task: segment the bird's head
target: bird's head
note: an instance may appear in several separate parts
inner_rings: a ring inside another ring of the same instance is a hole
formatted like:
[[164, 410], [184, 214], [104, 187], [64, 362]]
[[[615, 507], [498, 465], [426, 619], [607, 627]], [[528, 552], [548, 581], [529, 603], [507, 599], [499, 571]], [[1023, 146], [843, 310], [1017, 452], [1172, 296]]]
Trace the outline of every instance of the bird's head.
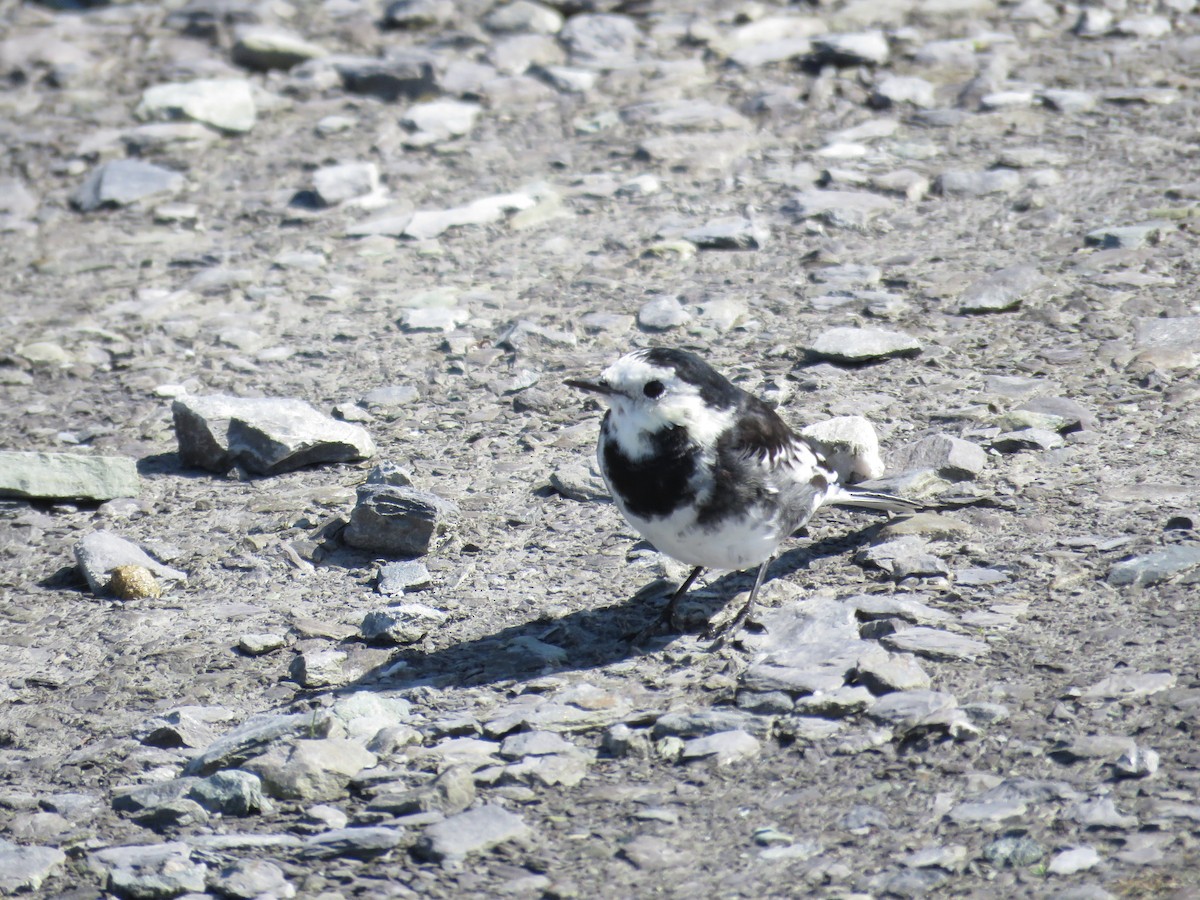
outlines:
[[567, 385], [596, 394], [610, 407], [608, 433], [628, 456], [637, 459], [651, 452], [650, 436], [666, 428], [684, 427], [693, 442], [708, 449], [731, 424], [741, 391], [696, 355], [686, 351], [666, 348], [653, 348], [636, 351], [620, 358], [606, 369], [597, 380], [569, 379]]

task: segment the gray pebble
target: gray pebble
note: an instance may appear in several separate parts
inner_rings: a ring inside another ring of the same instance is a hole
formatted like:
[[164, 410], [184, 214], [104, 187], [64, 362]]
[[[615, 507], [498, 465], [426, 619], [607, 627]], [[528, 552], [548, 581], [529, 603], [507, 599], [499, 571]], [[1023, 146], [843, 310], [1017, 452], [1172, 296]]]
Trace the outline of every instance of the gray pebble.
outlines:
[[999, 838], [986, 846], [983, 852], [984, 858], [994, 866], [1021, 868], [1032, 865], [1043, 859], [1046, 853], [1044, 846], [1034, 839], [1024, 835], [1012, 835]]
[[21, 845], [0, 838], [0, 892], [6, 895], [37, 891], [47, 879], [56, 873], [66, 860], [66, 854], [56, 847]]
[[457, 504], [429, 492], [403, 486], [365, 484], [359, 486], [357, 503], [351, 514], [350, 524], [343, 533], [343, 540], [352, 547], [397, 556], [425, 555], [447, 533], [459, 512]]
[[973, 660], [979, 656], [987, 654], [990, 648], [986, 643], [953, 633], [925, 627], [915, 627], [881, 638], [881, 643], [890, 650], [901, 652], [907, 652], [936, 661]]
[[821, 333], [808, 348], [808, 352], [819, 358], [848, 363], [857, 363], [901, 357], [911, 357], [921, 354], [922, 346], [917, 339], [905, 334], [872, 328], [836, 327]]
[[135, 460], [129, 457], [16, 451], [0, 451], [0, 497], [99, 501], [137, 497], [140, 493], [140, 483]]
[[135, 544], [108, 531], [94, 531], [87, 535], [75, 545], [74, 552], [77, 563], [94, 594], [105, 594], [109, 589], [112, 570], [121, 566], [140, 566], [150, 571], [157, 579], [182, 583], [188, 579], [186, 573], [164, 565], [151, 557]]
[[359, 629], [364, 640], [400, 644], [412, 644], [420, 641], [431, 631], [443, 625], [448, 617], [446, 613], [422, 604], [407, 603], [367, 613]]
[[980, 196], [999, 193], [1009, 195], [1021, 187], [1021, 176], [1016, 171], [1009, 169], [995, 169], [993, 170], [950, 170], [940, 173], [934, 181], [936, 190], [944, 195], [957, 195]]
[[377, 578], [377, 591], [384, 596], [395, 596], [428, 588], [431, 583], [431, 576], [428, 569], [423, 562], [416, 560], [387, 563], [380, 567]]
[[301, 852], [303, 856], [322, 859], [344, 857], [369, 859], [384, 854], [398, 846], [404, 839], [404, 829], [376, 826], [336, 828], [305, 839]]
[[142, 120], [163, 120], [186, 118], [227, 132], [240, 133], [249, 131], [254, 127], [257, 117], [256, 103], [249, 81], [239, 78], [201, 79], [189, 82], [160, 84], [146, 89], [135, 112]]
[[976, 281], [965, 290], [961, 298], [961, 313], [986, 313], [1006, 311], [1017, 308], [1030, 293], [1045, 283], [1046, 279], [1035, 266], [1022, 264], [999, 269]]
[[96, 167], [70, 197], [71, 204], [84, 213], [106, 207], [125, 206], [146, 198], [178, 193], [184, 187], [185, 181], [183, 174], [140, 160], [113, 160]]
[[414, 848], [414, 853], [437, 862], [451, 863], [463, 860], [467, 855], [483, 852], [503, 843], [527, 841], [533, 832], [520, 816], [496, 805], [486, 804], [477, 808], [460, 813], [427, 828]]

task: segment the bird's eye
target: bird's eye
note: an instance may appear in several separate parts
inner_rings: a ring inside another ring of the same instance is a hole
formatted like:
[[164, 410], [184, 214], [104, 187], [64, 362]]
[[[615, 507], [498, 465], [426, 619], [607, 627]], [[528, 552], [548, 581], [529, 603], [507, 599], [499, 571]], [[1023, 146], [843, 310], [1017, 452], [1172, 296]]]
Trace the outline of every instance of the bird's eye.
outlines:
[[644, 395], [649, 398], [654, 399], [662, 395], [665, 389], [664, 385], [659, 380], [651, 380], [644, 385], [643, 390]]

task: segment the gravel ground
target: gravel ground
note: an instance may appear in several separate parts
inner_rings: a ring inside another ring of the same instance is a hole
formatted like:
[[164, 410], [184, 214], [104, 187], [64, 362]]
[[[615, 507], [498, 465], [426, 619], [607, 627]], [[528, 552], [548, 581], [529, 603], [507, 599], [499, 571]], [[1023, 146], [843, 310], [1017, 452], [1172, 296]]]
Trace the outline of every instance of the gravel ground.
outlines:
[[[848, 896], [1191, 897], [1200, 894], [1200, 452], [1197, 437], [1200, 13], [1194, 2], [1067, 4], [965, 0], [780, 4], [397, 2], [2, 3], [0, 9], [1, 447], [0, 475], [0, 891], [52, 897]], [[648, 344], [692, 348], [799, 426], [864, 415], [881, 437], [887, 486], [930, 505], [910, 520], [824, 512], [772, 567], [761, 610], [736, 639], [716, 650], [698, 632], [754, 574], [710, 574], [677, 631], [633, 643], [686, 570], [639, 541], [607, 499], [592, 459], [600, 409], [562, 384]], [[69, 487], [43, 485], [62, 454], [85, 457]], [[210, 396], [303, 401], [243, 406]]]

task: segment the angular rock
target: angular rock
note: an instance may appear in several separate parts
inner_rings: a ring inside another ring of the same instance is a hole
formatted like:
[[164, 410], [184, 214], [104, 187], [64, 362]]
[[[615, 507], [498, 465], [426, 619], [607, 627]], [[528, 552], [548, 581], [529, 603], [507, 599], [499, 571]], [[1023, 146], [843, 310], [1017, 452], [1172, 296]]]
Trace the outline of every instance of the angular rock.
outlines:
[[237, 64], [256, 71], [287, 70], [308, 60], [321, 58], [328, 55], [327, 50], [292, 33], [279, 29], [263, 27], [247, 27], [237, 30], [231, 53], [232, 60]]
[[377, 591], [384, 596], [395, 596], [410, 592], [419, 591], [429, 587], [431, 583], [431, 576], [428, 569], [422, 561], [408, 561], [388, 563], [381, 566], [378, 575]]
[[1176, 685], [1177, 679], [1174, 674], [1167, 672], [1146, 673], [1127, 671], [1121, 671], [1100, 680], [1081, 693], [1079, 698], [1084, 701], [1095, 700], [1109, 700], [1130, 699], [1147, 696], [1171, 689]]
[[659, 296], [642, 305], [638, 313], [638, 323], [640, 327], [651, 330], [660, 331], [672, 329], [686, 324], [691, 321], [692, 317], [691, 313], [683, 307], [678, 298], [673, 296]]
[[105, 207], [125, 206], [147, 198], [178, 193], [185, 186], [185, 178], [181, 173], [143, 161], [122, 159], [106, 162], [94, 169], [70, 197], [71, 204], [84, 213]]
[[419, 240], [428, 240], [439, 236], [450, 229], [471, 225], [481, 225], [493, 223], [501, 220], [509, 213], [535, 208], [540, 197], [528, 192], [518, 192], [481, 198], [465, 206], [442, 210], [419, 210], [413, 213], [403, 231], [404, 236]]
[[202, 863], [192, 861], [190, 848], [183, 842], [111, 847], [89, 853], [88, 865], [106, 876], [106, 889], [120, 897], [143, 898], [167, 898], [190, 892], [203, 892], [206, 884], [207, 867]]
[[303, 856], [313, 858], [328, 858], [343, 857], [367, 859], [381, 855], [397, 847], [404, 839], [404, 829], [376, 826], [336, 828], [306, 839], [301, 850]]
[[421, 857], [443, 863], [460, 861], [470, 854], [483, 852], [503, 843], [514, 841], [523, 842], [531, 836], [531, 830], [521, 817], [501, 807], [489, 804], [460, 813], [428, 827], [415, 846], [414, 851]]
[[179, 780], [192, 782], [184, 795], [209, 812], [229, 816], [247, 816], [269, 810], [269, 805], [264, 796], [260, 778], [248, 771], [234, 770], [223, 770], [193, 781], [189, 778]]
[[355, 741], [341, 738], [295, 741], [290, 747], [278, 746], [244, 764], [244, 768], [261, 778], [265, 791], [272, 797], [289, 800], [314, 801], [332, 800], [340, 797], [353, 776], [363, 769], [374, 766], [378, 758]]
[[1058, 853], [1051, 859], [1047, 866], [1047, 872], [1053, 875], [1066, 876], [1095, 867], [1101, 860], [1099, 854], [1092, 846], [1079, 846]]
[[513, 2], [493, 8], [483, 19], [483, 25], [493, 32], [511, 33], [557, 34], [565, 23], [562, 14], [546, 5], [530, 0], [515, 0]]
[[135, 459], [124, 457], [0, 450], [0, 496], [31, 499], [105, 501], [117, 498], [137, 497], [141, 490]]
[[296, 656], [289, 667], [289, 676], [303, 687], [310, 688], [338, 686], [350, 679], [343, 667], [349, 657], [346, 652], [333, 649], [307, 650]]
[[903, 446], [892, 454], [892, 470], [905, 471], [916, 469], [932, 469], [941, 477], [949, 481], [973, 480], [986, 465], [986, 453], [983, 448], [972, 442], [944, 434], [935, 434]]
[[815, 357], [844, 363], [855, 364], [898, 357], [912, 357], [920, 354], [923, 348], [916, 338], [900, 333], [871, 328], [835, 327], [824, 332], [813, 341], [808, 350]]
[[962, 294], [960, 311], [965, 314], [1008, 311], [1019, 307], [1027, 295], [1045, 283], [1046, 279], [1036, 266], [1024, 264], [1007, 267], [993, 272], [971, 284]]
[[241, 133], [249, 131], [256, 123], [257, 109], [249, 81], [239, 78], [227, 79], [203, 79], [186, 83], [168, 83], [146, 88], [135, 113], [142, 120], [164, 120], [183, 118], [202, 123], [226, 132]]
[[702, 737], [694, 738], [685, 742], [681, 755], [682, 760], [691, 760], [713, 757], [722, 767], [755, 758], [761, 751], [761, 742], [748, 732], [738, 730], [719, 732]]
[[468, 134], [472, 129], [482, 109], [479, 104], [450, 100], [439, 100], [412, 105], [401, 119], [401, 123], [415, 133], [409, 140], [410, 144], [424, 145]]
[[0, 838], [0, 895], [19, 894], [38, 890], [46, 879], [55, 873], [66, 860], [66, 853], [54, 847], [20, 845]]
[[96, 531], [87, 535], [76, 544], [74, 550], [76, 561], [90, 588], [96, 595], [102, 595], [110, 589], [113, 570], [123, 566], [136, 566], [146, 569], [158, 578], [169, 581], [182, 582], [187, 580], [187, 573], [166, 566], [153, 559], [135, 544], [107, 531]]
[[936, 104], [935, 85], [923, 78], [915, 76], [905, 76], [888, 74], [875, 83], [871, 97], [871, 105], [877, 108], [887, 108], [895, 105], [906, 104], [925, 109], [931, 108]]
[[875, 694], [884, 694], [892, 692], [908, 692], [928, 689], [931, 684], [931, 678], [910, 655], [902, 654], [892, 654], [881, 648], [876, 648], [874, 652], [868, 651], [860, 657], [855, 670], [855, 678]]
[[400, 644], [412, 644], [418, 642], [430, 632], [444, 624], [448, 618], [446, 613], [428, 606], [414, 603], [400, 605], [370, 612], [364, 617], [360, 630], [364, 640]]
[[831, 225], [860, 231], [865, 230], [882, 214], [895, 211], [897, 207], [895, 200], [872, 193], [830, 190], [809, 190], [797, 193], [785, 209], [799, 219], [819, 218]]
[[862, 416], [840, 416], [807, 426], [801, 430], [801, 435], [814, 443], [825, 456], [825, 462], [837, 472], [842, 481], [852, 482], [874, 479], [882, 476], [885, 470], [880, 450], [878, 436], [871, 422]]
[[626, 16], [605, 14], [579, 14], [571, 17], [558, 33], [559, 39], [567, 51], [573, 64], [591, 68], [611, 68], [624, 66], [632, 62], [636, 50], [639, 33], [634, 20]]
[[909, 652], [922, 657], [937, 661], [972, 660], [989, 652], [989, 647], [986, 643], [953, 633], [925, 627], [916, 627], [885, 636], [881, 639], [881, 643], [890, 650], [901, 652]]
[[765, 246], [770, 236], [769, 228], [746, 217], [735, 216], [714, 219], [701, 226], [684, 232], [682, 237], [703, 249], [746, 250], [757, 250]]
[[221, 395], [183, 397], [173, 402], [172, 409], [180, 456], [184, 463], [217, 472], [224, 472], [237, 464], [259, 475], [273, 475], [320, 463], [356, 461], [375, 455], [375, 444], [365, 429], [321, 414], [305, 402], [293, 399], [243, 398]]
[[873, 31], [857, 33], [816, 35], [812, 40], [814, 61], [818, 64], [831, 64], [837, 66], [881, 65], [887, 61], [890, 52], [887, 39], [882, 32]]
[[379, 191], [380, 178], [378, 166], [372, 162], [350, 162], [319, 168], [313, 173], [312, 180], [315, 193], [319, 202], [324, 206], [336, 206], [342, 203], [374, 194]]
[[992, 448], [1002, 453], [1012, 453], [1024, 450], [1048, 450], [1063, 446], [1065, 442], [1057, 432], [1041, 428], [1025, 428], [1019, 430], [1002, 433], [993, 438], [991, 442]]
[[311, 713], [285, 714], [264, 714], [250, 717], [240, 726], [217, 740], [202, 753], [190, 760], [184, 769], [184, 775], [207, 775], [219, 770], [238, 766], [250, 758], [259, 755], [273, 742], [304, 734], [320, 724], [323, 718], [315, 719]]
[[404, 99], [418, 100], [435, 95], [438, 91], [435, 60], [431, 54], [420, 50], [394, 51], [384, 58], [337, 55], [305, 64], [292, 70], [292, 74], [310, 74], [299, 70], [310, 70], [331, 66], [341, 79], [345, 89], [353, 93], [369, 95], [388, 102]]
[[993, 170], [950, 170], [942, 172], [935, 180], [935, 187], [938, 192], [944, 195], [982, 196], [996, 193], [1010, 194], [1018, 190], [1021, 184], [1021, 175], [1013, 169], [995, 169]]
[[283, 900], [296, 896], [296, 890], [287, 879], [282, 869], [274, 863], [267, 860], [245, 859], [231, 864], [209, 879], [209, 887], [221, 896], [243, 900], [250, 900], [261, 897], [271, 897]]
[[457, 504], [429, 492], [402, 486], [365, 484], [358, 487], [358, 499], [349, 524], [343, 533], [343, 539], [349, 546], [396, 556], [414, 556], [426, 554], [447, 531], [459, 511]]

